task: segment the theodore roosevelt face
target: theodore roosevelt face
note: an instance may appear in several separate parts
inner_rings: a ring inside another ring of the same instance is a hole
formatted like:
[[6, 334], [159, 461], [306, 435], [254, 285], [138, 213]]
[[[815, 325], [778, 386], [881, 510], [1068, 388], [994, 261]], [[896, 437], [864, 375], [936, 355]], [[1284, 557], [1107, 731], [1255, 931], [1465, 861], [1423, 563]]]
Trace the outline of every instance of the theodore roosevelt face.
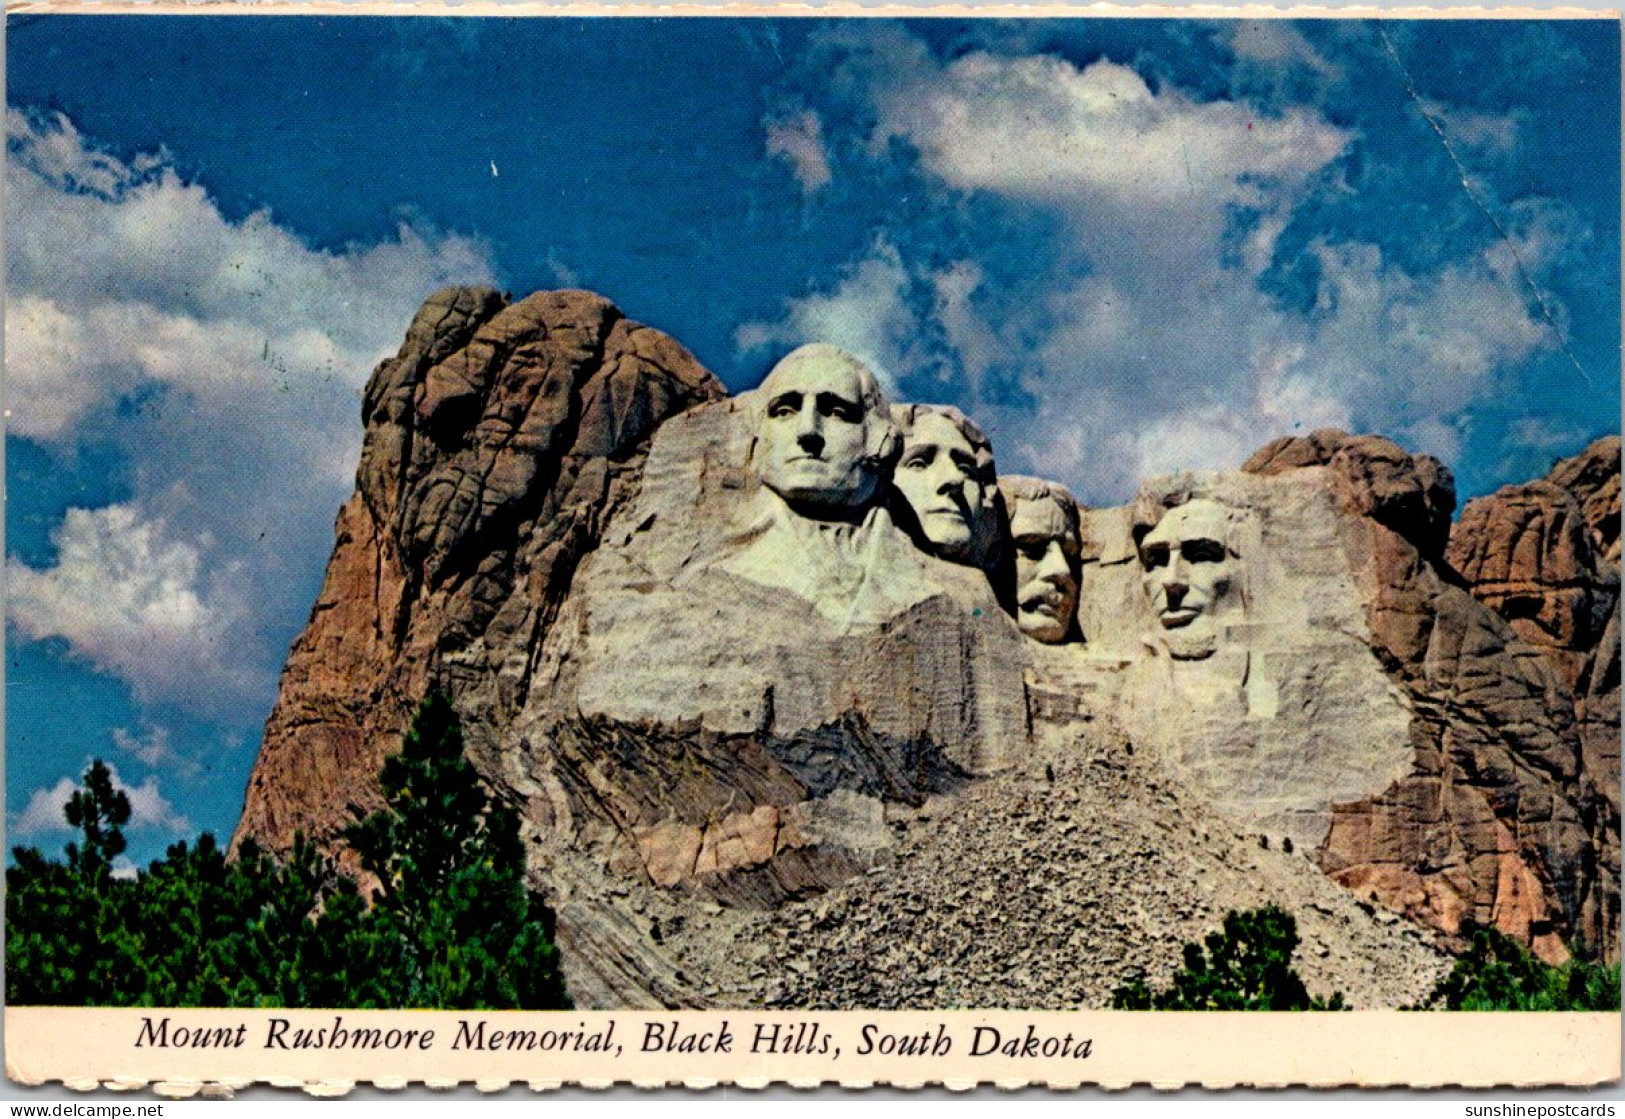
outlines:
[[1225, 506], [1209, 499], [1195, 499], [1169, 510], [1151, 531], [1140, 540], [1139, 551], [1143, 572], [1142, 583], [1158, 623], [1160, 635], [1175, 659], [1203, 659], [1214, 652], [1222, 632], [1217, 615], [1230, 596], [1236, 572], [1236, 557], [1229, 547], [1231, 515]]
[[1007, 494], [1012, 542], [1015, 550], [1017, 622], [1023, 634], [1048, 645], [1063, 642], [1071, 630], [1079, 593], [1078, 561], [1080, 546], [1074, 521], [1055, 497], [1012, 498]]

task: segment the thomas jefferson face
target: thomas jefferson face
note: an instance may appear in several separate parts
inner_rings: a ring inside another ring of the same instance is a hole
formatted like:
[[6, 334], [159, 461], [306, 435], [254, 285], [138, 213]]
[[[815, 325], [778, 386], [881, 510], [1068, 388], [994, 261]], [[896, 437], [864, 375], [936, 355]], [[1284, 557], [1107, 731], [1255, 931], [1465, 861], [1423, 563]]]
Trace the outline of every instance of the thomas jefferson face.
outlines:
[[864, 382], [865, 372], [855, 359], [831, 347], [818, 346], [797, 351], [776, 366], [759, 389], [763, 402], [757, 429], [755, 465], [764, 485], [792, 504], [837, 508], [856, 508], [869, 503], [876, 491], [878, 479], [872, 456], [873, 426], [890, 418], [874, 416], [877, 392]]
[[1018, 627], [1029, 637], [1049, 645], [1064, 641], [1071, 629], [1079, 592], [1078, 559], [1080, 544], [1071, 521], [1055, 498], [1018, 499], [1010, 503], [1010, 529], [1015, 552]]
[[1174, 659], [1202, 659], [1214, 653], [1222, 632], [1218, 614], [1229, 598], [1237, 560], [1227, 546], [1230, 530], [1230, 515], [1226, 507], [1209, 499], [1196, 499], [1169, 510], [1139, 544], [1143, 572], [1142, 583], [1156, 615], [1163, 639]]
[[986, 547], [992, 515], [991, 488], [978, 469], [975, 450], [956, 424], [945, 415], [924, 413], [915, 418], [911, 431], [905, 436], [902, 453], [894, 474], [894, 484], [913, 510], [921, 530], [938, 555], [957, 562], [978, 563]]

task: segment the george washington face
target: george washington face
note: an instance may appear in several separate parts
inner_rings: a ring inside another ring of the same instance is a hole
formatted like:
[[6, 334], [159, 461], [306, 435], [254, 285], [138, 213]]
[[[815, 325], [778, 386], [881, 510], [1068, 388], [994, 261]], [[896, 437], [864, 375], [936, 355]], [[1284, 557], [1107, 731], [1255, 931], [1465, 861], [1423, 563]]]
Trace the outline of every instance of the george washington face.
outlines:
[[764, 485], [792, 505], [834, 509], [862, 507], [872, 500], [879, 486], [881, 451], [896, 441], [890, 419], [872, 374], [856, 359], [832, 346], [806, 346], [794, 352], [776, 366], [757, 391], [760, 397], [753, 462]]

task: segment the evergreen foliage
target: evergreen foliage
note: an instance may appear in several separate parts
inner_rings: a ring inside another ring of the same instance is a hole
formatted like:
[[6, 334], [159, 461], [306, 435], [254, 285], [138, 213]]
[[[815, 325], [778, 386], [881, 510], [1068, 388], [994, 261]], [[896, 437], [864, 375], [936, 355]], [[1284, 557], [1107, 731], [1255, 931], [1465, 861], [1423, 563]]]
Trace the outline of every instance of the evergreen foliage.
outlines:
[[566, 1005], [550, 914], [524, 884], [524, 859], [516, 814], [505, 806], [490, 804], [471, 767], [464, 759], [462, 729], [447, 697], [435, 692], [422, 705], [400, 753], [386, 761], [379, 781], [391, 811], [375, 813], [346, 833], [364, 867], [382, 883], [369, 914], [400, 950], [390, 1005], [401, 1007], [514, 1007], [537, 1009]]
[[1472, 928], [1467, 951], [1457, 959], [1450, 972], [1435, 987], [1419, 1009], [1548, 1011], [1618, 1011], [1621, 1006], [1621, 965], [1608, 965], [1576, 959], [1559, 966], [1546, 965], [1513, 939], [1492, 928]]
[[1299, 941], [1294, 918], [1279, 907], [1269, 906], [1242, 913], [1231, 912], [1224, 918], [1222, 930], [1208, 934], [1203, 945], [1187, 944], [1183, 950], [1183, 969], [1174, 976], [1171, 985], [1158, 991], [1149, 987], [1143, 976], [1133, 976], [1113, 993], [1113, 1009], [1151, 1010], [1345, 1010], [1341, 993], [1334, 993], [1329, 1000], [1311, 996], [1290, 963]]
[[139, 970], [140, 941], [131, 934], [128, 921], [134, 884], [113, 876], [113, 860], [126, 849], [122, 829], [132, 813], [127, 796], [114, 788], [110, 771], [98, 759], [85, 774], [85, 786], [73, 794], [64, 811], [69, 824], [80, 830], [83, 842], [67, 844], [64, 862], [49, 861], [35, 848], [15, 850], [15, 865], [7, 871], [7, 1002], [31, 1001], [80, 1006], [94, 1001], [99, 991], [129, 991], [132, 971]]
[[82, 839], [65, 847], [65, 862], [49, 860], [35, 848], [18, 848], [6, 873], [6, 996], [10, 1004], [71, 1005], [542, 1009], [568, 1006], [552, 940], [552, 914], [524, 885], [524, 857], [513, 810], [489, 802], [462, 753], [462, 733], [448, 700], [436, 694], [421, 706], [401, 754], [387, 762], [381, 779], [387, 805], [347, 833], [364, 864], [383, 883], [367, 901], [334, 862], [300, 837], [280, 864], [246, 841], [232, 861], [207, 832], [192, 845], [181, 842], [132, 878], [115, 877], [112, 862], [124, 849], [130, 805], [100, 760], [92, 764], [64, 813]]

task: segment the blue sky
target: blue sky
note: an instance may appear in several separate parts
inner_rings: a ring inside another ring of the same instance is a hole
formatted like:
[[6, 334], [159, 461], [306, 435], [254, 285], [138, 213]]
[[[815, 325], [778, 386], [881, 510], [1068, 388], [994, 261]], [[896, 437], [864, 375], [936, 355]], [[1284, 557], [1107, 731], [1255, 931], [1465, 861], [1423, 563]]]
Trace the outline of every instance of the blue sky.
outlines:
[[231, 831], [287, 646], [309, 613], [360, 447], [359, 390], [428, 292], [451, 282], [488, 282], [519, 295], [544, 287], [588, 286], [678, 338], [737, 392], [796, 343], [833, 340], [869, 358], [898, 399], [958, 404], [991, 432], [1001, 470], [1053, 476], [1096, 505], [1126, 500], [1139, 477], [1176, 468], [1230, 468], [1270, 437], [1331, 425], [1386, 434], [1451, 465], [1464, 498], [1531, 477], [1620, 423], [1619, 36], [1615, 22], [559, 20], [20, 16], [7, 21], [7, 839], [59, 847], [58, 806], [90, 756], [109, 759], [137, 805], [131, 855], [146, 860], [195, 830]]

